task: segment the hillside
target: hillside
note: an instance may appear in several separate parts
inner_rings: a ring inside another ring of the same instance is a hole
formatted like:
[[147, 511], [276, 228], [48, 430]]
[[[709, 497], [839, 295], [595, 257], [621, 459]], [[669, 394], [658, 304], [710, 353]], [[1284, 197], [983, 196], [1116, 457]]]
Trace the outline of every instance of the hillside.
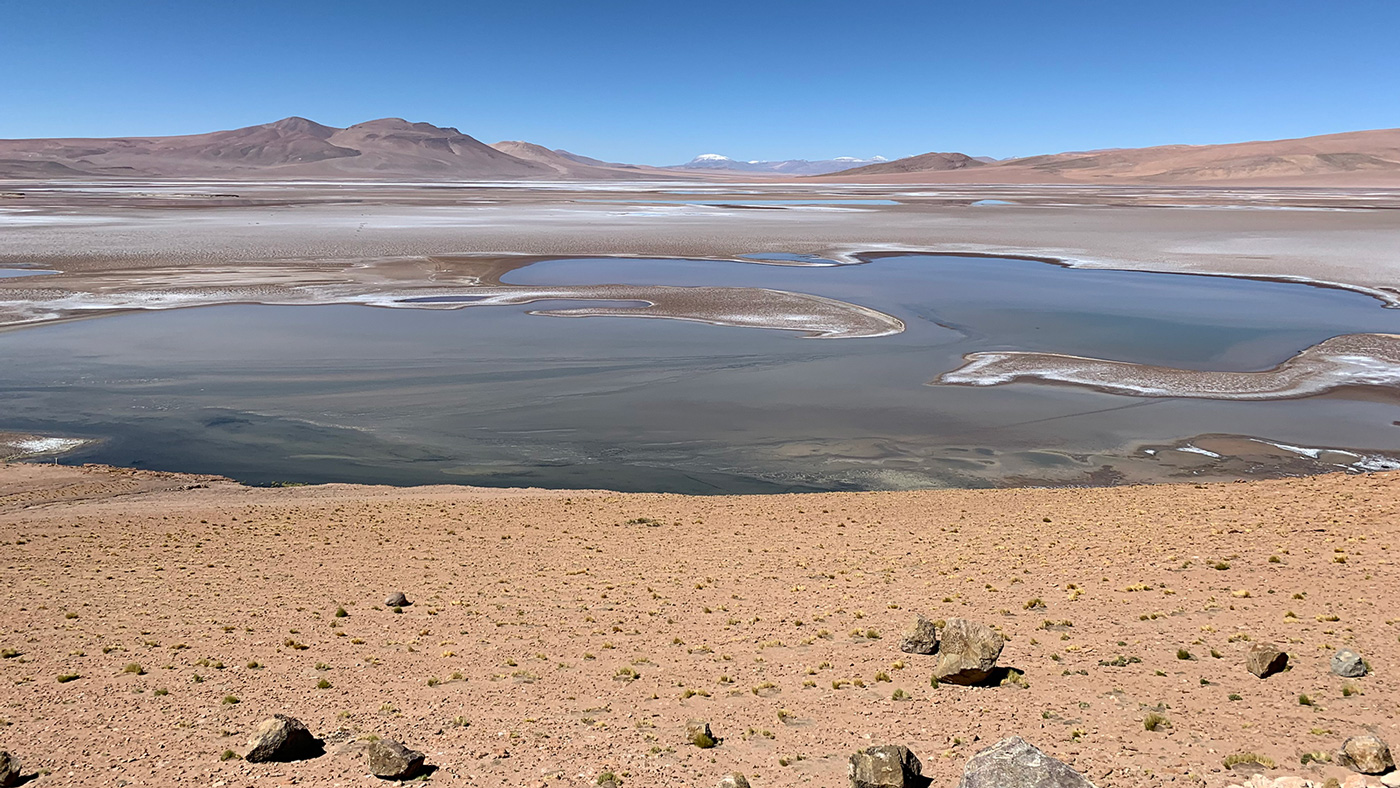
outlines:
[[1344, 133], [1293, 139], [1196, 146], [1180, 145], [1058, 153], [991, 162], [977, 167], [949, 167], [946, 154], [928, 154], [850, 170], [831, 177], [837, 180], [911, 182], [1062, 183], [1095, 183], [1232, 184], [1347, 186], [1400, 186], [1400, 128]]
[[0, 140], [0, 178], [48, 177], [289, 178], [544, 178], [557, 175], [550, 167], [501, 152], [453, 128], [389, 118], [357, 124], [344, 129], [326, 126], [296, 116], [275, 122], [213, 133], [165, 137], [95, 138]]
[[661, 179], [678, 177], [676, 175], [657, 168], [626, 164], [606, 162], [559, 149], [552, 150], [541, 145], [523, 141], [501, 141], [490, 145], [496, 150], [519, 159], [548, 167], [561, 179]]

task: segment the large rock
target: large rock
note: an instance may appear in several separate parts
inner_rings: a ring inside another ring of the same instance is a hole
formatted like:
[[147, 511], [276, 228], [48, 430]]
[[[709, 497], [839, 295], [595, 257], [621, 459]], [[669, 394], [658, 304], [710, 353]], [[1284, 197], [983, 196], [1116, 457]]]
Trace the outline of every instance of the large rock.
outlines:
[[385, 601], [385, 606], [390, 608], [410, 606], [411, 603], [402, 591], [397, 591], [390, 594]]
[[249, 762], [292, 761], [315, 757], [323, 752], [321, 744], [299, 720], [285, 715], [277, 714], [259, 724], [248, 742], [249, 749], [243, 758]]
[[752, 788], [744, 775], [736, 772], [725, 775], [716, 785], [715, 788]]
[[1346, 739], [1337, 755], [1336, 762], [1361, 774], [1376, 775], [1391, 771], [1395, 766], [1390, 749], [1385, 741], [1374, 735], [1366, 734]]
[[992, 628], [976, 622], [957, 618], [947, 620], [940, 634], [941, 638], [937, 653], [938, 659], [933, 675], [941, 682], [965, 685], [977, 684], [986, 680], [994, 669], [1004, 646], [1003, 638]]
[[424, 753], [409, 749], [397, 741], [386, 739], [377, 739], [370, 742], [367, 751], [370, 772], [376, 777], [393, 780], [405, 780], [416, 776], [423, 768], [426, 757]]
[[4, 751], [0, 751], [0, 788], [10, 788], [19, 784], [21, 767], [17, 759], [9, 753]]
[[1067, 765], [1046, 754], [1019, 737], [1010, 737], [975, 754], [966, 764], [959, 788], [1094, 788], [1092, 783]]
[[1332, 672], [1339, 677], [1355, 678], [1365, 676], [1368, 672], [1367, 665], [1360, 655], [1350, 649], [1341, 649], [1335, 653], [1331, 659], [1330, 666]]
[[886, 745], [864, 749], [851, 756], [848, 767], [851, 788], [910, 788], [925, 784], [921, 775], [921, 763], [906, 746]]
[[938, 649], [938, 634], [934, 623], [919, 615], [907, 630], [902, 633], [899, 647], [902, 652], [915, 654], [928, 655], [934, 654]]
[[1267, 642], [1252, 644], [1246, 655], [1246, 666], [1250, 673], [1262, 679], [1280, 672], [1287, 666], [1289, 657], [1274, 644]]

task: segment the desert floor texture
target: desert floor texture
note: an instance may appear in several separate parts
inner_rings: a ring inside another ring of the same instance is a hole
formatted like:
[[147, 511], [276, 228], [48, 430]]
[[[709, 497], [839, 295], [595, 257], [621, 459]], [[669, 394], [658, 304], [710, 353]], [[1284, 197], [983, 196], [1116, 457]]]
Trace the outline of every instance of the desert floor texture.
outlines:
[[[432, 783], [480, 786], [584, 786], [611, 770], [628, 786], [712, 786], [726, 771], [744, 771], [755, 786], [842, 786], [849, 753], [872, 744], [908, 744], [935, 786], [953, 786], [969, 755], [1005, 736], [1020, 735], [1105, 786], [1231, 785], [1249, 774], [1224, 768], [1226, 757], [1250, 752], [1276, 764], [1270, 775], [1347, 776], [1337, 765], [1299, 765], [1304, 753], [1334, 751], [1346, 736], [1372, 731], [1395, 743], [1399, 665], [1394, 547], [1400, 534], [1400, 474], [1336, 475], [1244, 483], [1136, 487], [718, 497], [436, 487], [247, 488], [222, 479], [104, 468], [9, 464], [0, 467], [0, 739], [44, 785], [371, 785], [362, 751], [367, 736], [393, 737], [428, 754]], [[931, 658], [899, 652], [899, 632], [916, 616], [968, 618], [998, 627], [1009, 639], [1000, 663], [1022, 672], [1029, 687], [931, 687]], [[273, 712], [297, 716], [327, 743], [325, 756], [289, 764], [250, 764], [240, 759], [250, 729]], [[1262, 681], [1244, 670], [1245, 649], [1267, 639], [1291, 653], [1292, 669]], [[1327, 661], [1340, 646], [1361, 652], [1373, 669], [1364, 679], [1333, 677]], [[683, 740], [687, 719], [706, 719], [723, 743], [703, 751]], [[414, 602], [400, 612], [383, 607], [387, 594], [401, 590]], [[1143, 720], [1154, 711], [1170, 723], [1148, 732]]]

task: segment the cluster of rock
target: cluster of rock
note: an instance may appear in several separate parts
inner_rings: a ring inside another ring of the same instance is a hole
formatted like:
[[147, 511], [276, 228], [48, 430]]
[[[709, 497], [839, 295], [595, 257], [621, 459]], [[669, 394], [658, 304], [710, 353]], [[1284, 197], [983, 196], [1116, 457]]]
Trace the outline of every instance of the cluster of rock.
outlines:
[[[244, 760], [255, 763], [300, 761], [320, 756], [325, 751], [322, 742], [313, 736], [307, 727], [297, 719], [285, 715], [277, 714], [259, 724], [248, 742]], [[379, 778], [389, 780], [404, 780], [413, 778], [423, 771], [426, 759], [425, 754], [408, 748], [396, 741], [388, 739], [375, 739], [370, 741], [366, 749], [370, 773]]]
[[[978, 752], [966, 764], [958, 788], [1095, 788], [1091, 782], [1067, 765], [1048, 755], [1019, 737], [1010, 737]], [[906, 746], [887, 745], [865, 749], [851, 756], [848, 767], [851, 788], [910, 788], [929, 785], [929, 780], [921, 775], [922, 764]]]
[[994, 674], [997, 662], [1004, 647], [1004, 639], [992, 628], [983, 624], [959, 618], [949, 619], [940, 626], [919, 615], [910, 627], [901, 635], [900, 650], [906, 653], [937, 656], [933, 672], [935, 681], [963, 685], [977, 685], [987, 682]]

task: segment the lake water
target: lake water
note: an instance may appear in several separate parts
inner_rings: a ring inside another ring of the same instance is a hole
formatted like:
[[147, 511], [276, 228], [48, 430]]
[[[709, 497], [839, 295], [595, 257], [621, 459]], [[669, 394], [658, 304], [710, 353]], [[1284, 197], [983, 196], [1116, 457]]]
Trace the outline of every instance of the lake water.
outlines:
[[64, 460], [224, 474], [247, 481], [442, 483], [714, 492], [976, 486], [1089, 471], [1136, 442], [1177, 440], [1206, 433], [1246, 434], [1299, 446], [1351, 446], [1400, 453], [1394, 403], [1335, 397], [1269, 402], [1131, 398], [1064, 386], [1025, 384], [978, 388], [925, 385], [973, 351], [1008, 349], [1055, 352], [1195, 369], [1259, 370], [1337, 333], [1400, 332], [1400, 312], [1358, 293], [1294, 284], [1212, 277], [1071, 269], [1030, 261], [901, 254], [854, 266], [800, 267], [663, 259], [545, 260], [506, 274], [506, 284], [577, 285], [608, 283], [763, 287], [829, 296], [893, 314], [907, 324], [904, 334], [873, 339], [809, 340], [788, 332], [625, 318], [562, 319], [526, 314], [542, 305], [469, 307], [456, 311], [321, 307], [226, 306], [121, 315], [0, 333], [0, 430], [103, 439]]

